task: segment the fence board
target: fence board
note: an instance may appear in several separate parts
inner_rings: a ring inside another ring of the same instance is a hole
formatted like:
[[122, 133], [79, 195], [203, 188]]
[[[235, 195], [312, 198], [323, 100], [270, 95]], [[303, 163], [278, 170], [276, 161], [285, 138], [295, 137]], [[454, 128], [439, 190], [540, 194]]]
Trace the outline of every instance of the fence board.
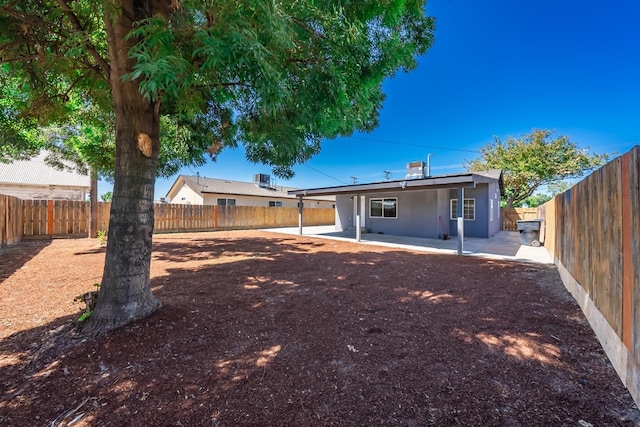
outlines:
[[23, 236], [28, 237], [34, 237], [47, 235], [47, 200], [22, 200], [21, 204], [23, 215]]
[[[246, 206], [233, 206], [154, 204], [154, 228], [156, 232], [182, 232], [227, 229], [241, 229], [298, 226], [298, 208]], [[20, 219], [10, 221], [19, 231], [14, 234], [28, 238], [34, 238], [88, 235], [90, 210], [89, 202], [83, 201], [49, 200], [22, 200], [14, 198], [20, 213]], [[304, 210], [303, 221], [304, 226], [333, 224], [335, 219], [335, 211], [331, 208], [314, 208]], [[99, 202], [96, 211], [97, 230], [108, 231], [111, 202]], [[3, 235], [8, 234], [2, 230]]]
[[107, 232], [108, 228], [110, 217], [111, 202], [98, 202], [96, 213], [97, 219], [97, 230]]
[[529, 220], [538, 218], [537, 208], [501, 208], [501, 218], [502, 230], [509, 231], [517, 231], [517, 221], [522, 220]]
[[[632, 342], [631, 348], [635, 356], [636, 363], [640, 365], [640, 213], [640, 147], [636, 147], [629, 152], [630, 174], [630, 196], [631, 217], [629, 233], [631, 257], [631, 264], [626, 272], [630, 275], [629, 280], [629, 284], [631, 295], [631, 329], [630, 333]], [[627, 229], [622, 231], [627, 234]]]
[[[559, 195], [538, 209], [538, 214], [546, 220], [546, 246], [556, 260], [560, 261], [582, 288], [620, 340], [620, 344], [631, 353], [635, 366], [629, 366], [628, 377], [625, 381], [640, 376], [638, 369], [640, 365], [640, 255], [640, 166], [640, 146], [636, 146], [631, 151], [609, 163], [564, 193]], [[630, 388], [636, 399], [640, 399], [638, 386]], [[618, 373], [625, 372], [626, 368], [617, 366]], [[609, 338], [601, 338], [611, 342]]]
[[8, 196], [4, 195], [0, 195], [0, 247], [4, 247], [8, 245], [8, 230], [9, 226], [8, 215]]
[[22, 214], [20, 200], [16, 197], [0, 194], [0, 246], [3, 247], [20, 241], [22, 234], [22, 230], [21, 226], [22, 220]]

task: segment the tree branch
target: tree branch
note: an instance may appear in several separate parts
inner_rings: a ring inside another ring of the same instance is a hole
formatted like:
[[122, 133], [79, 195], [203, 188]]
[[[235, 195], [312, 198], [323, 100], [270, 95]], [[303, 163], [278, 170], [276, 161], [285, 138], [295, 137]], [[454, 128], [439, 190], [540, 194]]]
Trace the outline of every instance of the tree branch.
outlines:
[[300, 28], [309, 34], [315, 37], [322, 38], [320, 39], [326, 40], [326, 36], [323, 36], [325, 35], [319, 33], [311, 28], [303, 21], [295, 17], [291, 17], [292, 21]]
[[[84, 34], [85, 30], [84, 29], [78, 18], [73, 11], [68, 5], [65, 0], [56, 0], [59, 6], [70, 21], [72, 26], [75, 30]], [[102, 58], [93, 45], [87, 41], [85, 41], [86, 46], [89, 52], [104, 73], [107, 81], [110, 81], [109, 77], [110, 75], [110, 67], [106, 60]]]

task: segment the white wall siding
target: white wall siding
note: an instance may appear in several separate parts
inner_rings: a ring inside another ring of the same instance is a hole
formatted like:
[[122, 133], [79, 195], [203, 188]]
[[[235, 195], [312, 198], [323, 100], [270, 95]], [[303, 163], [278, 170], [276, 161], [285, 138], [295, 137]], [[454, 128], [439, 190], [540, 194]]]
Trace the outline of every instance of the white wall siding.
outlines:
[[22, 185], [0, 184], [0, 194], [12, 196], [25, 200], [85, 200], [90, 188], [75, 187], [73, 186], [51, 185]]

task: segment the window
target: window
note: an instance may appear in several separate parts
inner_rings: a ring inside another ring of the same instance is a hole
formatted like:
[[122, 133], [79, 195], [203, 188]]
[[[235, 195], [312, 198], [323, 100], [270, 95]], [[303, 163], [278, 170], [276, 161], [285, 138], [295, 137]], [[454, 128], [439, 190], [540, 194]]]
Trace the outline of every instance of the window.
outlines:
[[235, 206], [236, 204], [236, 199], [218, 198], [217, 201], [217, 205], [220, 206]]
[[370, 199], [370, 207], [369, 214], [371, 218], [397, 218], [397, 198], [385, 198], [383, 199]]
[[282, 201], [269, 201], [268, 204], [269, 207], [282, 207]]
[[490, 212], [489, 217], [490, 215], [490, 221], [493, 221], [494, 211], [494, 201], [492, 198], [490, 201]]
[[[475, 199], [471, 198], [467, 199], [465, 198], [463, 201], [463, 220], [475, 220]], [[454, 220], [457, 219], [457, 215], [458, 201], [457, 199], [450, 199], [450, 219]]]

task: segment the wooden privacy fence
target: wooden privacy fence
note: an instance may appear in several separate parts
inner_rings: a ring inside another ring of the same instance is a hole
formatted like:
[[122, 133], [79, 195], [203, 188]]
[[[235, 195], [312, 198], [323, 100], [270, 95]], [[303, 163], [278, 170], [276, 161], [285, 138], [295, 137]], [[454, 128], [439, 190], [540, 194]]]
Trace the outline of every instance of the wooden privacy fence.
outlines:
[[[90, 221], [89, 202], [60, 200], [21, 200], [14, 197], [0, 195], [0, 213], [3, 219], [0, 231], [2, 245], [14, 243], [22, 239], [33, 239], [55, 237], [87, 237], [89, 229]], [[154, 204], [155, 232], [181, 232], [234, 229], [282, 227], [298, 225], [298, 208], [244, 206], [209, 206], [166, 204]], [[310, 208], [303, 211], [303, 225], [307, 226], [333, 224], [335, 220], [335, 211], [331, 208]], [[110, 202], [99, 202], [97, 209], [97, 229], [107, 231], [110, 213]]]
[[4, 247], [10, 244], [20, 241], [22, 235], [21, 230], [22, 219], [21, 200], [15, 197], [0, 194], [0, 247]]
[[46, 236], [86, 237], [88, 235], [89, 223], [89, 203], [84, 201], [56, 200], [21, 200], [22, 212], [22, 234], [23, 238]]
[[638, 404], [640, 403], [640, 146], [636, 146], [631, 151], [615, 159], [567, 191], [557, 196], [538, 209], [539, 216], [545, 219], [546, 227], [545, 247], [553, 256], [565, 283], [583, 309], [616, 370]]
[[[155, 230], [161, 232], [198, 231], [226, 229], [245, 229], [296, 226], [298, 225], [298, 209], [285, 207], [239, 206], [222, 206], [212, 205], [208, 206], [164, 204], [156, 204], [154, 208], [155, 220]], [[311, 208], [303, 210], [303, 225], [307, 226], [333, 224], [335, 220], [335, 212], [333, 208]]]
[[534, 219], [538, 218], [537, 208], [501, 208], [501, 222], [502, 230], [511, 231], [517, 231], [517, 221], [522, 220], [527, 220]]

